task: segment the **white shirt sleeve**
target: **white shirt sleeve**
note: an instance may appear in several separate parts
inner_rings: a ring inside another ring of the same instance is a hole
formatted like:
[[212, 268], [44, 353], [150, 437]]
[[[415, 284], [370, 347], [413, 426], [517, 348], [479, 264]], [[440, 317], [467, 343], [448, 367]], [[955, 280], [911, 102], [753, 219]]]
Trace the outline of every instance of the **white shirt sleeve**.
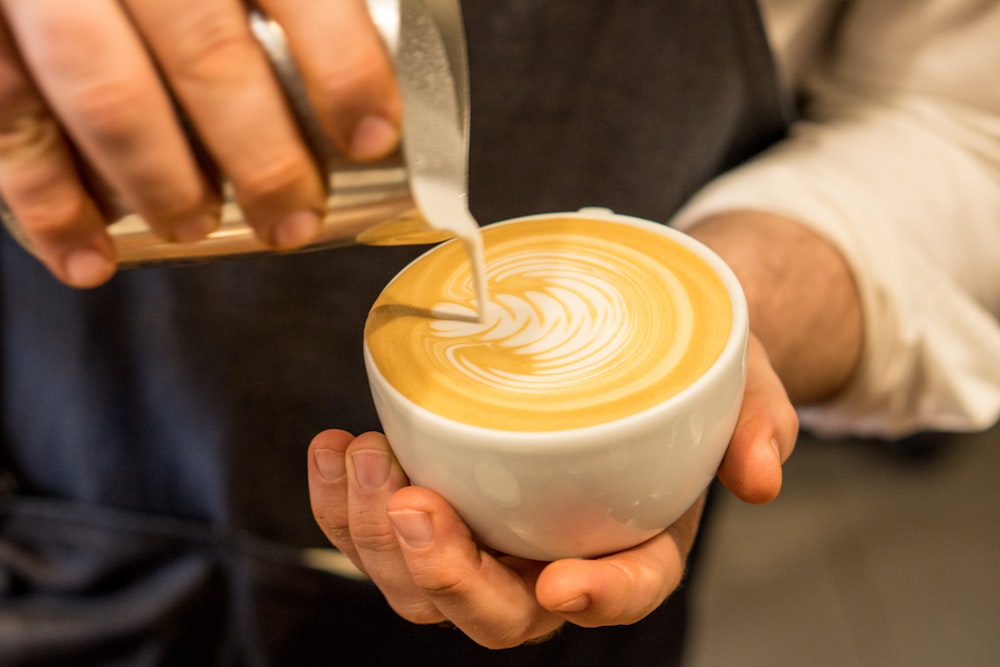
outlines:
[[926, 429], [974, 430], [988, 427], [1000, 417], [1000, 25], [1000, 2], [989, 0], [859, 0], [844, 3], [825, 53], [802, 74], [803, 118], [793, 126], [789, 137], [761, 156], [707, 186], [672, 222], [682, 228], [705, 216], [732, 209], [768, 210], [803, 222], [838, 245], [852, 268], [864, 304], [865, 340], [859, 371], [844, 392], [826, 404], [801, 408], [800, 416], [805, 427], [824, 435], [854, 434], [896, 437]]

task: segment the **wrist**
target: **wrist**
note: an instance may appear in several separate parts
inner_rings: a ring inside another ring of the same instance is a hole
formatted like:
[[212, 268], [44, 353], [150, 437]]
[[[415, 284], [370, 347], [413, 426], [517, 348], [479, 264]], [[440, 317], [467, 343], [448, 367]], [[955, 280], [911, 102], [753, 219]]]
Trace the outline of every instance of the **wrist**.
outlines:
[[815, 403], [831, 397], [849, 382], [860, 358], [863, 339], [863, 325], [861, 303], [849, 265], [835, 245], [800, 222], [762, 211], [738, 210], [714, 215], [693, 224], [686, 232], [711, 248], [728, 263], [741, 282], [748, 301], [751, 329], [763, 344], [792, 401], [798, 404]]

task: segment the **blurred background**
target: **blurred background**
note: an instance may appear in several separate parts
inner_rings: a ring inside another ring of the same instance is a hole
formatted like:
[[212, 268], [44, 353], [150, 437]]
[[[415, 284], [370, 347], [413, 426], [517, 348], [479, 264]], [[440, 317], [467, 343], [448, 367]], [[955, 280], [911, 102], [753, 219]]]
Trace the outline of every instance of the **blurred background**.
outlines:
[[770, 506], [753, 507], [741, 503], [723, 490], [717, 494], [715, 514], [705, 533], [702, 568], [693, 581], [694, 623], [688, 667], [852, 667], [995, 667], [1000, 664], [1000, 426], [983, 434], [957, 436], [937, 435], [914, 440], [905, 447], [874, 442], [818, 442], [804, 436], [786, 466], [782, 496]]

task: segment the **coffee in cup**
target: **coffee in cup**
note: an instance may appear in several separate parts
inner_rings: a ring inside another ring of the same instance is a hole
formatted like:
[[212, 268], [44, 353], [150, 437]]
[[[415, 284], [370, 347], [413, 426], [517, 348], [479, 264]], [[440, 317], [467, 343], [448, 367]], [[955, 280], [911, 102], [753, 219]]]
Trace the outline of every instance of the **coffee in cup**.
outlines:
[[385, 432], [411, 482], [442, 492], [484, 542], [504, 551], [533, 558], [591, 555], [627, 547], [663, 529], [694, 501], [713, 476], [736, 423], [745, 373], [746, 307], [735, 279], [719, 258], [689, 237], [656, 223], [590, 210], [507, 221], [482, 228], [488, 300], [480, 309], [465, 249], [461, 243], [446, 243], [427, 252], [399, 273], [375, 302], [365, 328], [365, 356], [373, 394]]

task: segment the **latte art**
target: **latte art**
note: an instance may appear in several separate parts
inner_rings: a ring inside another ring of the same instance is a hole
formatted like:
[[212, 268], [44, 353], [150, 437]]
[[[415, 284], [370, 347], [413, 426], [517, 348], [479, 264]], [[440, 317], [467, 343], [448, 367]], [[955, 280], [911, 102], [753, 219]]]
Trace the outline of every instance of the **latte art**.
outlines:
[[555, 218], [483, 228], [489, 300], [479, 319], [469, 271], [460, 247], [444, 244], [408, 267], [390, 284], [376, 303], [366, 328], [366, 343], [376, 365], [392, 386], [416, 403], [440, 415], [471, 424], [507, 430], [539, 431], [582, 427], [621, 418], [656, 405], [698, 378], [718, 356], [729, 334], [731, 315], [726, 288], [707, 264], [689, 249], [653, 231], [601, 220]]
[[[452, 368], [470, 380], [498, 391], [545, 397], [573, 390], [588, 381], [626, 388], [636, 360], [651, 358], [666, 328], [675, 343], [661, 363], [673, 367], [691, 337], [692, 312], [682, 287], [673, 275], [636, 252], [611, 254], [595, 246], [585, 256], [581, 251], [587, 239], [576, 240], [577, 254], [572, 255], [541, 249], [497, 248], [499, 259], [489, 265], [487, 282], [491, 297], [482, 321], [441, 320], [430, 322], [427, 343], [429, 357], [441, 364], [443, 373]], [[673, 321], [649, 327], [649, 316], [656, 311], [655, 298], [669, 298], [673, 304]], [[655, 294], [636, 279], [640, 276], [656, 275], [663, 293]]]

